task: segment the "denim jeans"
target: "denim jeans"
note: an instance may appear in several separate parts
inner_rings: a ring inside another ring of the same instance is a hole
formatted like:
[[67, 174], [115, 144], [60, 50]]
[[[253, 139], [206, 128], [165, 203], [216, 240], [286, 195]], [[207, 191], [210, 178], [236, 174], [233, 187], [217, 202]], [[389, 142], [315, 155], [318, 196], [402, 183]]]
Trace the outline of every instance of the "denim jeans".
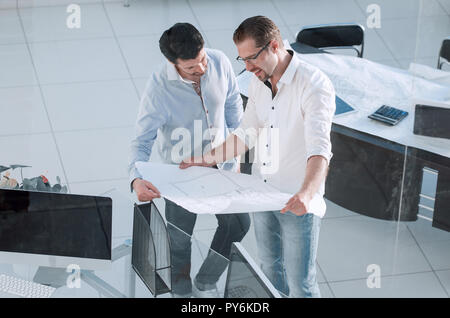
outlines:
[[306, 297], [321, 297], [316, 276], [317, 271], [316, 264], [316, 260], [321, 219], [316, 215], [309, 213], [301, 216], [297, 216], [290, 212], [283, 214], [278, 211], [263, 212], [253, 213], [253, 219], [258, 249], [258, 256], [261, 262], [261, 267], [264, 273], [278, 290], [291, 298]]
[[[192, 281], [190, 276], [191, 266], [191, 238], [196, 221], [197, 215], [188, 211], [171, 201], [166, 199], [165, 217], [168, 222], [168, 231], [171, 247], [172, 275], [172, 292], [182, 295], [189, 294], [192, 290]], [[228, 261], [232, 243], [241, 241], [248, 231], [250, 224], [250, 218], [248, 214], [217, 214], [218, 225], [210, 247], [214, 252], [209, 252], [202, 264], [200, 269], [195, 278], [198, 283], [206, 289], [210, 286], [216, 283], [228, 265]]]

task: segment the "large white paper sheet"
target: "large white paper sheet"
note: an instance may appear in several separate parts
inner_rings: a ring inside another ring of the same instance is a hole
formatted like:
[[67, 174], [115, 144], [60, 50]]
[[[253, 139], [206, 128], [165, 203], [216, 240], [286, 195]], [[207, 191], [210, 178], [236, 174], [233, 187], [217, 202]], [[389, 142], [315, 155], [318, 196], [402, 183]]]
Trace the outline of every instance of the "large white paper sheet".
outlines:
[[[250, 175], [203, 167], [191, 167], [187, 169], [180, 169], [178, 165], [144, 162], [137, 162], [136, 167], [143, 177], [157, 187], [163, 197], [168, 199], [194, 213], [201, 214], [240, 213], [280, 210], [284, 207], [293, 194], [281, 192], [258, 178]], [[311, 208], [315, 208], [313, 202], [323, 202], [323, 200], [313, 200]]]

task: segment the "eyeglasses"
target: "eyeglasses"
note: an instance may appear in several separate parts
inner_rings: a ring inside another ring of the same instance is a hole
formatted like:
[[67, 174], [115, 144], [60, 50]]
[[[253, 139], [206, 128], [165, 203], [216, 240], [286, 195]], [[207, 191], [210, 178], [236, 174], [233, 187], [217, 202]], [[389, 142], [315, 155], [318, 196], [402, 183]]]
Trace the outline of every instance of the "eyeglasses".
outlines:
[[271, 42], [270, 40], [266, 45], [262, 48], [252, 57], [245, 58], [239, 57], [241, 56], [236, 57], [236, 60], [241, 62], [245, 64], [245, 62], [249, 62], [253, 64], [254, 62], [258, 57], [268, 46]]

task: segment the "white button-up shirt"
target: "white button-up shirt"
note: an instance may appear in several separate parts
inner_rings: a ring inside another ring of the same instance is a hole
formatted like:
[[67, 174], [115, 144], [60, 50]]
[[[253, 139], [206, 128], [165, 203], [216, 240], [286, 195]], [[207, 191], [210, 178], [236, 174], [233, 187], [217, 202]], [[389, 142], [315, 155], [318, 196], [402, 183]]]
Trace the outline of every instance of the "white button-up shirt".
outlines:
[[[295, 193], [299, 191], [305, 178], [307, 161], [311, 156], [321, 155], [329, 162], [332, 156], [330, 136], [332, 120], [335, 110], [335, 93], [333, 85], [329, 79], [321, 70], [301, 60], [294, 54], [286, 70], [277, 84], [277, 93], [272, 99], [272, 93], [269, 82], [263, 83], [254, 75], [250, 83], [248, 101], [241, 124], [238, 129], [233, 132], [250, 148], [256, 147], [252, 174], [260, 177], [266, 182], [284, 192]], [[311, 201], [308, 213], [313, 213], [322, 218], [325, 213], [326, 207], [323, 197], [326, 183], [322, 183], [318, 191]], [[288, 50], [292, 56], [292, 51]]]
[[[198, 156], [210, 148], [213, 139], [213, 146], [221, 144], [229, 133], [229, 131], [238, 127], [243, 113], [242, 101], [231, 64], [225, 54], [217, 50], [205, 48], [207, 56], [207, 70], [200, 80], [201, 88], [201, 98], [192, 86], [193, 82], [182, 78], [178, 73], [174, 65], [168, 61], [162, 65], [161, 70], [152, 74], [147, 83], [146, 88], [141, 98], [139, 114], [136, 123], [136, 136], [132, 142], [129, 160], [129, 169], [130, 183], [136, 178], [142, 177], [134, 165], [138, 161], [148, 161], [153, 151], [157, 151], [160, 159], [163, 163], [178, 164], [183, 159], [189, 156]], [[218, 167], [227, 170], [234, 170], [238, 165], [234, 159]]]

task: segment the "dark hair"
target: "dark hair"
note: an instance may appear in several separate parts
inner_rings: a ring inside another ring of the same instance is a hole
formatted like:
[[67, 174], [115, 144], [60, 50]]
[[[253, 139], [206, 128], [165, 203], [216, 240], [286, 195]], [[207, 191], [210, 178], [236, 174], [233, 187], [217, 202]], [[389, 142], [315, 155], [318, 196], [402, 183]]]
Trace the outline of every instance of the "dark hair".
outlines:
[[272, 40], [276, 39], [279, 43], [280, 47], [283, 47], [283, 44], [280, 31], [273, 21], [268, 18], [264, 16], [255, 16], [246, 19], [241, 23], [235, 31], [233, 35], [233, 41], [237, 44], [248, 38], [253, 38], [257, 47], [262, 47]]
[[175, 64], [177, 63], [177, 58], [187, 60], [196, 58], [204, 45], [204, 41], [202, 36], [198, 30], [192, 25], [188, 23], [177, 23], [163, 33], [159, 41], [160, 50], [165, 57], [170, 61]]

